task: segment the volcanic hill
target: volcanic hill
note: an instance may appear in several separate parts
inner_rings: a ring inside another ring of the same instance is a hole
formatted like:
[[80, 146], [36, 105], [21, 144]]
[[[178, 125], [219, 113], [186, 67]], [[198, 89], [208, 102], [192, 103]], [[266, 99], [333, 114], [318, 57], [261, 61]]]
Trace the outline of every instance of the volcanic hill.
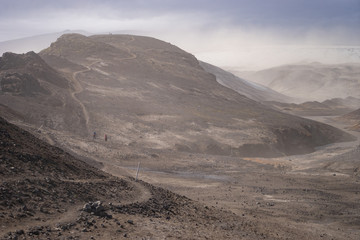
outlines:
[[[50, 131], [55, 130], [67, 131], [74, 136], [91, 136], [95, 130], [99, 136], [109, 135], [112, 144], [110, 148], [118, 147], [133, 150], [160, 151], [165, 150], [222, 155], [247, 156], [275, 156], [297, 154], [314, 151], [314, 147], [338, 141], [353, 140], [351, 136], [333, 127], [279, 112], [261, 104], [219, 84], [215, 76], [205, 71], [194, 56], [170, 44], [153, 38], [127, 35], [99, 35], [88, 37], [77, 34], [68, 34], [62, 36], [39, 54], [51, 67], [49, 71], [57, 70], [62, 77], [66, 77], [70, 86], [65, 90], [53, 84], [48, 84], [46, 90], [52, 93], [44, 100], [44, 93], [35, 96], [23, 97], [13, 94], [0, 94], [3, 103], [18, 112], [30, 111], [31, 120], [38, 127], [42, 125]], [[64, 148], [88, 151], [93, 148], [87, 143], [83, 144], [68, 139], [60, 141]], [[2, 65], [6, 65], [6, 58], [2, 58]]]

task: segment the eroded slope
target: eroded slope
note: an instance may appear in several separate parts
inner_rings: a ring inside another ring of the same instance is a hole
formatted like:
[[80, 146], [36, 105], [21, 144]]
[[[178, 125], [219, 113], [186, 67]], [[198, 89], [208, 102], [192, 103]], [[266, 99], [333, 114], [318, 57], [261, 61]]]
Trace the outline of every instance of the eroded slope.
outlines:
[[204, 70], [194, 56], [170, 44], [153, 38], [125, 35], [103, 35], [88, 37], [73, 34], [63, 36], [40, 54], [45, 59], [60, 57], [84, 66], [87, 70], [75, 72], [69, 68], [65, 69], [55, 61], [49, 61], [52, 66], [67, 75], [73, 74], [73, 80], [82, 85], [76, 95], [88, 113], [88, 132], [95, 131], [101, 135], [111, 133], [113, 143], [139, 149], [170, 149], [182, 151], [229, 155], [250, 156], [256, 155], [267, 156], [302, 153], [312, 151], [315, 146], [326, 144], [336, 141], [351, 140], [350, 136], [332, 127], [277, 112], [217, 83], [215, 77]]

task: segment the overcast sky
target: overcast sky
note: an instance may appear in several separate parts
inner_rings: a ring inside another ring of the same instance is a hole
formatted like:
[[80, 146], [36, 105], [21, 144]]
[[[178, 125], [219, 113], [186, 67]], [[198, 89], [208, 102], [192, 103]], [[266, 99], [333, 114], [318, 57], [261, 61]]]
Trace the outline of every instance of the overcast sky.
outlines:
[[41, 34], [63, 31], [67, 29], [76, 30], [82, 30], [92, 33], [100, 33], [122, 31], [129, 31], [160, 38], [178, 45], [190, 51], [201, 48], [202, 52], [216, 48], [222, 51], [232, 50], [234, 46], [273, 45], [360, 45], [360, 0], [127, 0], [26, 0], [0, 0], [0, 41], [8, 40]]

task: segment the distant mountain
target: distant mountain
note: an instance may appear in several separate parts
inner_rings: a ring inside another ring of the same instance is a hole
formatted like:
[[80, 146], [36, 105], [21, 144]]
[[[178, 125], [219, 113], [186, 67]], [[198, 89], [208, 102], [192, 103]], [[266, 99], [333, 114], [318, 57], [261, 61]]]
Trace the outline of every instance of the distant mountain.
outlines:
[[11, 40], [2, 42], [0, 42], [0, 55], [1, 55], [6, 52], [21, 53], [26, 53], [30, 51], [38, 52], [49, 46], [51, 42], [53, 42], [62, 35], [68, 33], [80, 33], [84, 35], [90, 35], [90, 34], [84, 31], [75, 31], [67, 30], [62, 32], [52, 33], [40, 35], [18, 39]]
[[269, 101], [290, 102], [294, 100], [289, 97], [275, 91], [269, 88], [259, 84], [249, 81], [240, 78], [231, 73], [220, 68], [204, 62], [200, 62], [200, 65], [208, 72], [215, 75], [218, 82], [223, 85], [238, 92], [239, 93], [249, 98], [260, 102]]
[[273, 46], [255, 46], [249, 47], [245, 46], [235, 50], [233, 49], [227, 51], [198, 53], [200, 54], [196, 55], [202, 59], [212, 59], [214, 64], [232, 72], [237, 76], [244, 77], [241, 72], [248, 71], [259, 71], [285, 65], [305, 65], [315, 63], [322, 63], [328, 65], [334, 65], [348, 63], [360, 63], [360, 46], [349, 46], [333, 45], [327, 46], [317, 45], [313, 46], [309, 45], [298, 46], [288, 45], [275, 45]]
[[[78, 151], [83, 148], [86, 152], [96, 149], [86, 140], [95, 130], [100, 137], [107, 133], [112, 140], [106, 153], [110, 160], [115, 158], [116, 149], [127, 149], [132, 152], [171, 151], [240, 156], [279, 156], [311, 152], [318, 146], [338, 141], [353, 140], [352, 136], [330, 126], [279, 112], [219, 84], [214, 75], [206, 72], [194, 56], [173, 45], [153, 38], [127, 35], [99, 35], [88, 37], [77, 34], [68, 34], [63, 36], [39, 54], [53, 68], [66, 77], [70, 84], [68, 88], [61, 88], [52, 83], [46, 85], [41, 82], [51, 94], [46, 98], [41, 94], [24, 97], [9, 93], [0, 93], [0, 99], [3, 104], [27, 116], [31, 116], [34, 124], [54, 131], [54, 136], [66, 132], [61, 143], [64, 147]], [[71, 139], [77, 138], [79, 143]]]
[[277, 110], [296, 115], [303, 116], [335, 116], [344, 114], [354, 110], [360, 107], [360, 98], [348, 97], [344, 99], [340, 98], [329, 99], [323, 102], [313, 101], [306, 102], [299, 104], [278, 102], [272, 101], [263, 103], [272, 107]]
[[300, 99], [302, 101], [322, 101], [333, 98], [345, 98], [350, 96], [360, 98], [360, 63], [356, 63], [328, 65], [317, 63], [310, 64], [287, 65], [250, 73], [238, 74], [243, 78], [266, 86], [280, 93]]
[[352, 120], [360, 120], [360, 109], [358, 109], [354, 111], [345, 115], [344, 114], [344, 118], [346, 118]]

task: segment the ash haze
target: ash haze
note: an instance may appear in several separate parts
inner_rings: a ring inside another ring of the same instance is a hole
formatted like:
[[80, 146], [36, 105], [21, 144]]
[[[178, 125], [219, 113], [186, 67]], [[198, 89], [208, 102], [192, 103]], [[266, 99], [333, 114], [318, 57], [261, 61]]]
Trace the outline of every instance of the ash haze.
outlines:
[[[67, 29], [74, 29], [92, 33], [126, 33], [152, 36], [172, 43], [194, 54], [200, 59], [222, 67], [242, 69], [257, 69], [289, 63], [303, 61], [318, 61], [327, 63], [360, 62], [360, 0], [214, 0], [210, 1], [202, 0], [134, 0], [130, 1], [104, 0], [77, 1], [63, 0], [56, 1], [36, 0], [31, 1], [23, 0], [1, 0], [0, 17], [0, 42], [19, 38], [55, 32], [61, 32]], [[347, 53], [349, 48], [353, 53]]]

